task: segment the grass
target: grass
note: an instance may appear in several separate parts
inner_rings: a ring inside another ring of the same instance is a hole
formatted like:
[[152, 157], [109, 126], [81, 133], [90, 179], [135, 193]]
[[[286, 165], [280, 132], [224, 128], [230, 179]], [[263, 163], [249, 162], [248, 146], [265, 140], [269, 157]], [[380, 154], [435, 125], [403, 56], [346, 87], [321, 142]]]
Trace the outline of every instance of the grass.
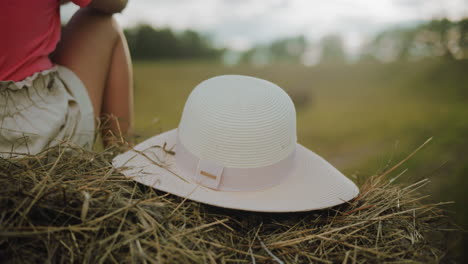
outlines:
[[[298, 138], [301, 143], [322, 155], [348, 174], [354, 174], [358, 169], [368, 174], [385, 167], [391, 156], [396, 157], [404, 155], [430, 137], [434, 137], [434, 143], [426, 153], [437, 154], [434, 161], [439, 166], [456, 151], [448, 145], [466, 145], [467, 141], [461, 135], [468, 130], [468, 126], [464, 119], [468, 114], [467, 97], [460, 97], [460, 93], [468, 89], [468, 77], [445, 75], [446, 80], [432, 80], [431, 75], [438, 71], [443, 73], [448, 66], [458, 69], [468, 68], [468, 63], [429, 61], [431, 62], [396, 65], [378, 65], [370, 64], [354, 65], [322, 66], [311, 68], [289, 65], [278, 65], [259, 68], [248, 66], [226, 67], [207, 63], [199, 64], [195, 62], [180, 63], [143, 63], [135, 65], [136, 93], [136, 129], [144, 138], [177, 126], [186, 99], [192, 89], [203, 80], [216, 75], [225, 74], [243, 74], [261, 77], [276, 83], [285, 89], [296, 102], [298, 115]], [[420, 159], [427, 161], [424, 153]], [[421, 171], [426, 175], [432, 171]], [[453, 84], [452, 79], [460, 81]]]

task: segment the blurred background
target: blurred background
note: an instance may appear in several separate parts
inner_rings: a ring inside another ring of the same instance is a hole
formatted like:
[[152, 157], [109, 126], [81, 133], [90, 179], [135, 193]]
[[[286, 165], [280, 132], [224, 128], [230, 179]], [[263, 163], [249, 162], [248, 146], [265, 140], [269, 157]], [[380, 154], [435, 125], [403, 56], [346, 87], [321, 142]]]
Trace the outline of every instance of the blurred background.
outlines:
[[[296, 105], [299, 141], [328, 160], [355, 181], [360, 182], [368, 177], [385, 171], [407, 156], [429, 138], [434, 138], [422, 150], [391, 174], [390, 178], [402, 174], [396, 181], [402, 183], [411, 183], [427, 178], [431, 181], [422, 191], [433, 201], [456, 201], [451, 205], [446, 206], [457, 223], [467, 229], [468, 223], [468, 150], [468, 1], [464, 0], [335, 0], [319, 1], [297, 0], [135, 0], [117, 18], [124, 27], [134, 62], [136, 131], [141, 140], [177, 126], [186, 99], [192, 89], [204, 79], [221, 74], [242, 74], [263, 78], [278, 84], [289, 93]], [[61, 8], [64, 24], [77, 9], [72, 4]], [[459, 248], [460, 252], [468, 246], [467, 235]]]

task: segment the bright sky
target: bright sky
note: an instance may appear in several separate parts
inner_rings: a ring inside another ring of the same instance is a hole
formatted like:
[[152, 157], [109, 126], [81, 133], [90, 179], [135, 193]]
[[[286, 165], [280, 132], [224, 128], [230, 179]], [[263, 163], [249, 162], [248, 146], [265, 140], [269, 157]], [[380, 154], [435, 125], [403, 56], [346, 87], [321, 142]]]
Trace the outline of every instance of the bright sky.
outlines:
[[[177, 30], [192, 29], [209, 33], [218, 44], [239, 50], [247, 49], [254, 43], [269, 41], [276, 38], [303, 34], [310, 40], [316, 40], [330, 33], [340, 33], [343, 37], [348, 51], [353, 52], [364, 41], [376, 32], [390, 26], [410, 24], [433, 18], [447, 17], [451, 19], [459, 19], [463, 17], [468, 17], [468, 0], [315, 0], [129, 0], [129, 5], [117, 18], [123, 26], [130, 26], [140, 23], [148, 23], [156, 27], [162, 27], [167, 26]], [[65, 20], [77, 9], [71, 5], [63, 8], [62, 13]]]

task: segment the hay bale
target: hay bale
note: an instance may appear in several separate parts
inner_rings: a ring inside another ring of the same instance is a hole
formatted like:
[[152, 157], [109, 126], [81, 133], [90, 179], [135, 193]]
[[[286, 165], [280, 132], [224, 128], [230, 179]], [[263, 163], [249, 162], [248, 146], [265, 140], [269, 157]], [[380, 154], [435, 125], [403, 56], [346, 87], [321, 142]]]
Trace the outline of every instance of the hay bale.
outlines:
[[404, 188], [391, 184], [382, 177], [372, 177], [360, 186], [362, 194], [349, 203], [326, 210], [301, 213], [273, 214], [245, 212], [211, 207], [163, 193], [134, 182], [124, 177], [110, 165], [113, 151], [91, 152], [71, 146], [63, 145], [45, 151], [37, 155], [0, 160], [0, 259], [7, 262], [24, 263], [51, 263], [72, 262], [87, 263], [110, 262], [167, 263], [349, 263], [401, 262], [405, 261], [436, 262], [447, 259], [447, 242], [456, 232], [450, 232], [453, 227], [438, 204], [424, 203], [421, 196], [416, 192], [426, 181], [419, 182]]

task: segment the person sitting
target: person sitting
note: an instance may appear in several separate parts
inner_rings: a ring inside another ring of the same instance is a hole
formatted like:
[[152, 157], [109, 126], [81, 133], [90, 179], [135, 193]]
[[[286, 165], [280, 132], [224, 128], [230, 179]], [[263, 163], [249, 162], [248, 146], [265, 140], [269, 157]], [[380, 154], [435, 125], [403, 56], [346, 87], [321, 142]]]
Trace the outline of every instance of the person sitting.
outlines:
[[[133, 128], [133, 88], [132, 65], [126, 39], [113, 14], [122, 11], [126, 6], [127, 0], [72, 0], [81, 7], [62, 30], [60, 19], [60, 5], [69, 1], [49, 0], [40, 1], [32, 0], [6, 0], [1, 2], [0, 31], [2, 38], [0, 42], [0, 155], [6, 156], [12, 153], [27, 154], [35, 154], [62, 141], [70, 141], [82, 146], [90, 148], [94, 145], [96, 127], [100, 127], [105, 146], [111, 144], [113, 136], [131, 137]], [[109, 121], [100, 123], [106, 116], [115, 116]]]

